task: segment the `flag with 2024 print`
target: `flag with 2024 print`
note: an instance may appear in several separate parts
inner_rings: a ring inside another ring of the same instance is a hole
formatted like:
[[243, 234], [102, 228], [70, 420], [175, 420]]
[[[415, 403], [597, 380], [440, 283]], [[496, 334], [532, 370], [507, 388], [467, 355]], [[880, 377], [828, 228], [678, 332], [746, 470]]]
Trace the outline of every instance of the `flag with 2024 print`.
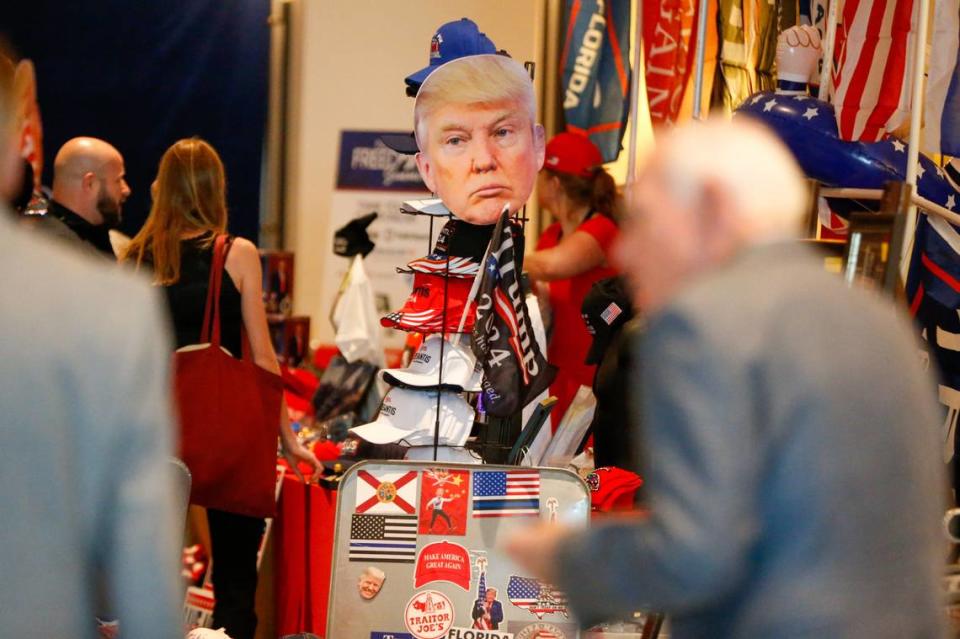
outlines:
[[484, 409], [491, 415], [504, 418], [513, 416], [548, 387], [556, 375], [556, 367], [549, 365], [540, 350], [535, 338], [520, 280], [522, 257], [523, 235], [519, 226], [511, 223], [508, 211], [504, 211], [497, 223], [491, 239], [476, 295], [476, 319], [471, 336], [471, 349], [483, 366], [482, 396]]
[[585, 134], [598, 146], [605, 162], [614, 161], [619, 154], [629, 109], [631, 70], [629, 64], [629, 36], [631, 3], [627, 0], [566, 0], [567, 28], [560, 63], [562, 74], [565, 121], [569, 132]]

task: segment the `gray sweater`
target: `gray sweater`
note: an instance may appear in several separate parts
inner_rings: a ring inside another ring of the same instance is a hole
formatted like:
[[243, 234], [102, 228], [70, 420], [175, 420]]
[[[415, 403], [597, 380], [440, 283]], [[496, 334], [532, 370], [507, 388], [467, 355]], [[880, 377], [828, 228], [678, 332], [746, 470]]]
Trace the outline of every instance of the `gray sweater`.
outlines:
[[613, 618], [643, 607], [671, 614], [674, 638], [814, 638], [913, 639], [942, 637], [938, 577], [945, 547], [938, 531], [946, 487], [938, 449], [939, 422], [934, 383], [922, 369], [908, 319], [876, 295], [847, 288], [803, 247], [779, 245], [755, 249], [690, 286], [653, 318], [637, 355], [644, 362], [641, 381], [646, 477], [651, 516], [645, 523], [598, 526], [562, 547], [560, 582], [582, 622]]
[[123, 636], [138, 639], [169, 639], [181, 636], [179, 604], [183, 601], [177, 578], [179, 530], [170, 463], [172, 428], [169, 376], [170, 346], [157, 292], [120, 268], [86, 256], [12, 224], [9, 212], [0, 207], [0, 269], [5, 275], [0, 299], [0, 589], [0, 637], [95, 638], [95, 612], [119, 617]]

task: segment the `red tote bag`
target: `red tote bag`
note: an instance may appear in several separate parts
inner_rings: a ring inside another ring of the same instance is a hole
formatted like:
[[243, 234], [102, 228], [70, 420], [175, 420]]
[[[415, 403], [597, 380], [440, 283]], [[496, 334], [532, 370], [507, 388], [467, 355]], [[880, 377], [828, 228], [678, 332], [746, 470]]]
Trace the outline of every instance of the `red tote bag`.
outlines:
[[243, 359], [236, 359], [221, 348], [220, 311], [220, 292], [229, 239], [221, 234], [215, 241], [200, 344], [180, 348], [174, 356], [175, 390], [181, 425], [180, 454], [192, 474], [191, 503], [229, 512], [258, 517], [274, 516], [277, 443], [283, 386], [281, 377], [257, 365], [251, 358], [245, 333], [240, 337], [243, 344]]

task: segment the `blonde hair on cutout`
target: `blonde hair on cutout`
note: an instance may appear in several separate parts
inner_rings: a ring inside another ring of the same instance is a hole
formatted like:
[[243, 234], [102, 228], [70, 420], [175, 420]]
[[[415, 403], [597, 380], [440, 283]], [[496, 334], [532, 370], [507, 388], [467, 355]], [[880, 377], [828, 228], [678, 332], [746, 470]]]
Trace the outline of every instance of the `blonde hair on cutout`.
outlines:
[[517, 101], [525, 107], [532, 127], [536, 122], [536, 104], [532, 80], [522, 65], [508, 57], [496, 54], [485, 54], [464, 57], [444, 64], [431, 73], [421, 86], [417, 94], [414, 111], [414, 122], [416, 138], [421, 151], [426, 148], [427, 122], [431, 114], [439, 108], [450, 103], [470, 104], [489, 104], [510, 100]]
[[386, 575], [384, 571], [376, 567], [372, 566], [367, 566], [361, 574], [361, 576], [368, 575], [376, 579], [381, 580], [385, 580]]

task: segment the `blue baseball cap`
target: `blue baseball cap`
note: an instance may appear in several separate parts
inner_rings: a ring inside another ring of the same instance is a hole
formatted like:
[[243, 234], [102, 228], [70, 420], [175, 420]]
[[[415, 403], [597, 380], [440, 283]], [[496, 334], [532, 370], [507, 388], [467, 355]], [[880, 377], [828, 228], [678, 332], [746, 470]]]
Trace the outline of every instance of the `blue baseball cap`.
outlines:
[[467, 17], [459, 20], [446, 23], [439, 27], [431, 39], [429, 65], [405, 77], [405, 83], [412, 88], [418, 88], [431, 72], [446, 62], [472, 55], [497, 53], [496, 46], [484, 33], [480, 32], [478, 25]]

